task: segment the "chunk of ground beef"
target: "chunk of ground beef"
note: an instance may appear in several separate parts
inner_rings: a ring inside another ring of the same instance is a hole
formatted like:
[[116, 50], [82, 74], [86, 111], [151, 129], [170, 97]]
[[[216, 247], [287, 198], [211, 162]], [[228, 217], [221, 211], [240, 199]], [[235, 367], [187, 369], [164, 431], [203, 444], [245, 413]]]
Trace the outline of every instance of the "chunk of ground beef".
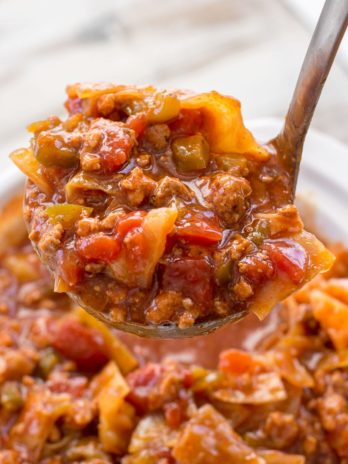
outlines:
[[215, 175], [210, 183], [210, 187], [207, 199], [212, 206], [216, 213], [225, 224], [229, 227], [234, 226], [241, 218], [246, 211], [249, 205], [248, 198], [251, 194], [252, 190], [248, 181], [241, 177], [237, 177], [227, 173]]
[[170, 134], [170, 130], [167, 124], [157, 124], [156, 125], [150, 126], [145, 130], [144, 135], [145, 142], [149, 144], [156, 150], [163, 150], [167, 145]]
[[274, 273], [274, 267], [266, 252], [261, 251], [256, 253], [245, 256], [238, 264], [239, 272], [255, 285], [257, 285], [268, 279], [272, 277]]
[[281, 449], [289, 447], [293, 444], [297, 437], [299, 432], [299, 428], [293, 415], [276, 411], [270, 413], [267, 418], [263, 429], [270, 447], [277, 449]]
[[166, 206], [170, 205], [171, 201], [176, 198], [180, 198], [187, 201], [193, 198], [194, 194], [189, 188], [178, 179], [169, 176], [165, 176], [164, 178], [159, 181], [153, 193], [151, 200], [155, 207], [159, 207]]
[[89, 218], [85, 217], [81, 219], [77, 222], [76, 233], [80, 236], [86, 236], [90, 234], [113, 229], [117, 223], [120, 218], [125, 213], [122, 211], [116, 211], [112, 212], [102, 219], [94, 218]]
[[57, 223], [48, 229], [45, 234], [42, 235], [39, 241], [38, 246], [43, 252], [51, 252], [56, 250], [59, 246], [64, 233], [64, 229], [62, 223]]
[[166, 321], [170, 321], [175, 313], [182, 308], [182, 301], [183, 299], [181, 294], [175, 291], [163, 291], [156, 297], [154, 306], [149, 308], [146, 314], [147, 320], [152, 323], [162, 323]]
[[239, 300], [243, 301], [247, 299], [251, 296], [253, 295], [253, 291], [252, 287], [245, 279], [241, 278], [233, 287], [233, 290]]
[[144, 174], [142, 170], [138, 166], [132, 170], [130, 174], [122, 180], [119, 184], [120, 189], [126, 196], [129, 203], [133, 206], [138, 206], [142, 204], [144, 200], [150, 197], [156, 187], [157, 183], [152, 179]]

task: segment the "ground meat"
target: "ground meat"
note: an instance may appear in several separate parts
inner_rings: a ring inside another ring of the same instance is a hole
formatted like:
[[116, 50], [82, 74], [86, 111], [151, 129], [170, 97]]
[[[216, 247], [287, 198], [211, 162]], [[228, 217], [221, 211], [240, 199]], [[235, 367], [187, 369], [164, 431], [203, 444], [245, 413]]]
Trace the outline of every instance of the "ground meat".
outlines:
[[116, 99], [114, 94], [104, 94], [106, 95], [102, 95], [98, 98], [97, 105], [97, 109], [100, 114], [105, 117], [109, 116], [109, 115], [115, 111], [117, 104], [117, 99]]
[[240, 260], [242, 256], [252, 249], [252, 245], [250, 241], [239, 235], [232, 241], [232, 242], [230, 246], [228, 248], [228, 256], [234, 261]]
[[222, 174], [218, 174], [211, 179], [209, 193], [206, 198], [211, 204], [216, 213], [225, 224], [230, 227], [234, 226], [241, 218], [248, 208], [249, 203], [247, 199], [251, 194], [251, 187], [248, 181], [241, 177], [236, 177], [227, 173]]
[[149, 308], [146, 314], [147, 320], [152, 323], [162, 323], [166, 321], [170, 321], [174, 313], [182, 308], [182, 301], [183, 299], [181, 294], [177, 292], [173, 291], [162, 291], [156, 298], [153, 307]]
[[245, 256], [238, 264], [238, 268], [241, 274], [242, 274], [250, 281], [254, 284], [257, 285], [266, 280], [272, 277], [274, 273], [274, 267], [266, 252], [261, 251], [257, 252], [257, 253]]
[[33, 370], [35, 366], [38, 356], [37, 352], [32, 349], [23, 347], [22, 349], [2, 348], [0, 350], [0, 384], [7, 380], [19, 379], [24, 375], [30, 374]]
[[99, 171], [101, 168], [101, 164], [99, 156], [95, 154], [91, 153], [83, 153], [80, 158], [81, 164], [82, 169], [87, 172]]
[[258, 217], [267, 219], [270, 229], [270, 235], [275, 236], [281, 234], [293, 234], [300, 233], [303, 228], [303, 223], [299, 215], [299, 213], [295, 205], [286, 205], [285, 207], [279, 208], [276, 212], [272, 213], [267, 213], [258, 215]]
[[140, 152], [136, 160], [138, 165], [143, 168], [149, 166], [151, 163], [151, 155], [145, 152], [142, 152], [141, 154]]
[[194, 197], [193, 192], [184, 184], [180, 180], [173, 177], [166, 176], [158, 182], [157, 186], [152, 195], [151, 200], [154, 206], [158, 207], [170, 205], [171, 201], [176, 198], [179, 198], [188, 201]]
[[96, 154], [92, 152], [98, 147], [102, 140], [102, 134], [100, 130], [95, 129], [85, 134], [84, 144], [84, 148], [80, 151], [80, 159], [83, 170], [88, 172], [93, 171], [97, 171], [101, 168], [100, 157]]
[[56, 250], [59, 246], [64, 233], [63, 224], [59, 223], [52, 226], [47, 230], [45, 234], [42, 235], [38, 244], [39, 248], [44, 252], [51, 252]]
[[276, 411], [269, 414], [266, 420], [263, 430], [269, 442], [269, 447], [277, 449], [282, 449], [286, 447], [289, 447], [293, 444], [297, 437], [299, 432], [299, 429], [294, 416], [291, 414], [287, 414], [280, 412]]
[[233, 292], [235, 293], [239, 300], [245, 300], [252, 296], [253, 292], [252, 286], [247, 282], [243, 279], [240, 279], [233, 287]]
[[144, 137], [145, 141], [151, 145], [155, 150], [163, 150], [167, 145], [170, 134], [170, 130], [167, 124], [157, 124], [156, 125], [150, 126], [146, 129], [144, 133]]
[[139, 167], [135, 167], [127, 177], [120, 181], [119, 186], [121, 190], [126, 196], [129, 203], [133, 206], [139, 206], [147, 198], [151, 195], [156, 187], [156, 181], [145, 175]]

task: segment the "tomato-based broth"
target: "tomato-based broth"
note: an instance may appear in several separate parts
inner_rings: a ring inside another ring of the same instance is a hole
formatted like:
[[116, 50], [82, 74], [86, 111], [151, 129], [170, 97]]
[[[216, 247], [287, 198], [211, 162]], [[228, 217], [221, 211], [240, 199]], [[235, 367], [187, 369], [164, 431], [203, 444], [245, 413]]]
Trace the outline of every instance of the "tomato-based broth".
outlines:
[[43, 261], [55, 275], [55, 291], [72, 294], [84, 306], [98, 311], [115, 322], [128, 321], [150, 325], [175, 324], [180, 328], [187, 328], [195, 323], [253, 311], [261, 318], [279, 301], [332, 264], [332, 256], [316, 238], [304, 230], [296, 208], [291, 202], [291, 182], [276, 153], [259, 145], [243, 124], [239, 101], [216, 93], [194, 94], [181, 91], [160, 91], [154, 88], [105, 84], [77, 84], [69, 87], [66, 107], [69, 113], [66, 120], [53, 117], [30, 125], [29, 130], [33, 135], [30, 149], [19, 149], [10, 156], [28, 177], [25, 214], [30, 238]]

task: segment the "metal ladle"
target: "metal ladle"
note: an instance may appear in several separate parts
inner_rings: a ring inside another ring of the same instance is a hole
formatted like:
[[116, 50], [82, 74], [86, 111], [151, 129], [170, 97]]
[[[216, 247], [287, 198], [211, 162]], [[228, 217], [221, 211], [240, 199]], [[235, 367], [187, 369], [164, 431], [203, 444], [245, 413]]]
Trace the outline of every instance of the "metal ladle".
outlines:
[[[292, 182], [292, 200], [294, 199], [303, 146], [308, 129], [315, 109], [338, 48], [347, 27], [348, 19], [348, 0], [326, 0], [318, 22], [307, 51], [285, 120], [284, 126], [279, 135], [269, 142], [278, 153], [291, 176]], [[118, 322], [112, 321], [105, 315], [83, 305], [93, 315], [114, 328], [148, 338], [183, 338], [206, 334], [226, 324], [238, 321], [246, 315], [248, 311], [242, 311], [220, 319], [198, 323], [191, 327], [180, 330], [176, 325], [158, 326], [145, 325], [129, 322]]]

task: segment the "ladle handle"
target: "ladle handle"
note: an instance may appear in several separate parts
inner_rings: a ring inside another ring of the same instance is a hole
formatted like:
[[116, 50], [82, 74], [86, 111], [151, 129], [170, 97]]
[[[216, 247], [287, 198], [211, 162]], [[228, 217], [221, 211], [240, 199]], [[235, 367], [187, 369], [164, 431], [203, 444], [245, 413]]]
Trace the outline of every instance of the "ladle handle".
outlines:
[[282, 130], [273, 142], [277, 150], [281, 155], [292, 177], [292, 192], [294, 197], [304, 141], [317, 103], [339, 46], [348, 24], [348, 0], [326, 0], [303, 63]]

